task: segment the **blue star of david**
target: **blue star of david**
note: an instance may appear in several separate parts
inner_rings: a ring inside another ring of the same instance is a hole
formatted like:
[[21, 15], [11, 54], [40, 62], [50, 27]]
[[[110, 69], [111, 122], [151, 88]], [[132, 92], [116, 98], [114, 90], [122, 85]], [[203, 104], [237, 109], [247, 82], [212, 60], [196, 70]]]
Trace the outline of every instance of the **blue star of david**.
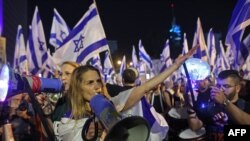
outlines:
[[66, 34], [65, 32], [61, 30], [60, 33], [60, 37], [63, 42], [64, 38], [65, 40]]
[[38, 37], [39, 49], [41, 51], [45, 50], [43, 48], [44, 42], [40, 41], [40, 39]]
[[75, 45], [75, 49], [74, 52], [79, 52], [80, 49], [84, 47], [83, 45], [83, 41], [84, 37], [81, 35], [78, 40], [73, 40]]

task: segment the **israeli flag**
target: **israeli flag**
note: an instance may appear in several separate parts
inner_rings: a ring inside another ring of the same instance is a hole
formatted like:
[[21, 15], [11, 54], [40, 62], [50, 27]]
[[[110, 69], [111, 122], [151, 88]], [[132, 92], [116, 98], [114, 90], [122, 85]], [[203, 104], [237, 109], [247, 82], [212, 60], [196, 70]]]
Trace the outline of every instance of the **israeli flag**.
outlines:
[[184, 33], [183, 38], [183, 46], [182, 53], [183, 55], [187, 53], [189, 51], [187, 38], [186, 37], [186, 33]]
[[144, 46], [142, 44], [141, 40], [139, 40], [139, 46], [138, 44], [139, 48], [139, 59], [145, 63], [152, 72], [153, 69], [153, 65], [152, 61], [150, 57], [144, 48]]
[[208, 49], [209, 63], [212, 67], [213, 71], [212, 69], [213, 72], [215, 65], [216, 53], [215, 38], [214, 33], [212, 27], [209, 31], [208, 35], [207, 36], [207, 43]]
[[47, 50], [47, 46], [42, 23], [38, 10], [38, 7], [36, 6], [32, 21], [32, 24], [30, 28], [28, 46], [28, 53], [27, 51], [28, 56], [29, 70], [31, 74], [36, 75], [38, 74], [41, 69], [45, 66], [45, 62], [47, 61], [48, 57]]
[[160, 56], [162, 58], [160, 58], [162, 65], [160, 71], [161, 72], [165, 71], [164, 70], [172, 65], [172, 59], [170, 57], [170, 51], [169, 40], [167, 40], [165, 44], [164, 48]]
[[123, 72], [126, 68], [126, 56], [124, 55], [120, 66], [120, 70], [119, 73], [121, 77]]
[[60, 47], [64, 40], [69, 34], [70, 33], [70, 29], [69, 28], [64, 20], [55, 8], [54, 9], [54, 13], [51, 29], [50, 38], [49, 43], [56, 48]]
[[116, 74], [115, 73], [112, 63], [110, 58], [109, 51], [106, 51], [105, 54], [104, 65], [103, 70], [104, 78], [106, 79], [104, 79], [106, 83], [109, 83], [114, 84], [113, 80], [112, 79], [112, 75]]
[[27, 54], [24, 40], [23, 30], [21, 25], [18, 25], [17, 33], [16, 38], [15, 50], [14, 57], [13, 68], [17, 71], [22, 74], [28, 74]]
[[134, 68], [138, 68], [138, 59], [136, 53], [136, 51], [134, 46], [133, 44], [132, 54], [132, 58], [133, 66]]
[[225, 43], [227, 46], [231, 46], [232, 50], [233, 50], [234, 54], [235, 61], [234, 66], [239, 69], [244, 63], [249, 55], [249, 46], [245, 46], [242, 42], [245, 29], [250, 25], [250, 0], [238, 0], [233, 12], [229, 26], [229, 29], [226, 38]]
[[109, 49], [109, 48], [100, 18], [97, 11], [96, 5], [93, 3], [89, 8], [89, 9], [84, 15], [78, 23], [66, 38], [62, 44], [62, 46], [57, 49], [53, 56], [57, 64], [60, 64], [65, 61], [75, 61], [82, 64], [86, 64], [86, 63], [93, 55]]
[[199, 17], [197, 20], [197, 25], [194, 37], [193, 43], [193, 47], [197, 45], [201, 46], [198, 48], [197, 48], [196, 52], [193, 56], [195, 57], [193, 58], [199, 58], [203, 60], [203, 61], [207, 61], [209, 60], [208, 56], [209, 57], [208, 55], [207, 48], [205, 41], [205, 40], [202, 27], [201, 22]]

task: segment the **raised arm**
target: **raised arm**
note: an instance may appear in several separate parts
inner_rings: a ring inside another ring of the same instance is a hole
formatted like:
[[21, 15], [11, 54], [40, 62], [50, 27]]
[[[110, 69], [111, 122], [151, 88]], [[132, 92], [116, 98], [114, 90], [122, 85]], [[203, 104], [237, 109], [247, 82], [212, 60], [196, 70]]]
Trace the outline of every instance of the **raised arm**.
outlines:
[[125, 107], [123, 108], [123, 112], [124, 111], [130, 108], [136, 104], [144, 95], [147, 92], [162, 82], [168, 77], [182, 65], [185, 61], [187, 59], [194, 53], [198, 46], [195, 46], [186, 54], [182, 56], [179, 56], [175, 61], [175, 63], [163, 72], [152, 78], [140, 86], [134, 88], [130, 96], [127, 101]]

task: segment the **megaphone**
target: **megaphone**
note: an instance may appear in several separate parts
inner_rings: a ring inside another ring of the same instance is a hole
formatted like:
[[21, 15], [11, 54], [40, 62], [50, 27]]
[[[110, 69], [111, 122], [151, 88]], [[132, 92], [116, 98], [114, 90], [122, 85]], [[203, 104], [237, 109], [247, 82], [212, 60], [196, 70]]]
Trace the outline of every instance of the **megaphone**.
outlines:
[[27, 82], [28, 80], [29, 85], [34, 93], [42, 92], [46, 92], [55, 93], [60, 92], [63, 90], [63, 86], [62, 82], [58, 79], [42, 78], [41, 78], [37, 76], [24, 76], [17, 73], [13, 72], [13, 70], [9, 68], [5, 63], [1, 68], [0, 71], [0, 102], [4, 101], [7, 98], [18, 94], [23, 93], [27, 91], [27, 85], [26, 87], [24, 82], [26, 78]]
[[134, 116], [123, 118], [122, 117], [116, 110], [113, 104], [106, 99], [103, 95], [99, 94], [96, 94], [90, 101], [90, 106], [97, 117], [101, 122], [107, 132], [107, 134], [104, 140], [105, 141], [147, 141], [149, 136], [150, 129], [149, 128], [148, 122], [143, 118], [139, 116]]

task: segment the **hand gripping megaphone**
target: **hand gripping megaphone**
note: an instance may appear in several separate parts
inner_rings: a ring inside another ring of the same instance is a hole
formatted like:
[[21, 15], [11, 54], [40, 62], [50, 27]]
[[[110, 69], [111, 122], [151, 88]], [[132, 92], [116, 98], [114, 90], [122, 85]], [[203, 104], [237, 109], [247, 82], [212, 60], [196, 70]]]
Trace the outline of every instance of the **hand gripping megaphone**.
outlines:
[[29, 85], [34, 93], [39, 92], [48, 92], [55, 93], [60, 92], [63, 90], [63, 86], [62, 82], [58, 79], [42, 78], [41, 78], [37, 76], [24, 76], [17, 73], [13, 72], [13, 70], [8, 68], [8, 66], [4, 64], [1, 68], [0, 71], [0, 102], [5, 100], [7, 98], [12, 96], [17, 95], [21, 93], [27, 92], [27, 86], [25, 86], [25, 80], [27, 80], [29, 84]]
[[[113, 104], [106, 99], [103, 95], [99, 94], [96, 94], [90, 101], [90, 105], [93, 111], [96, 116], [101, 122], [104, 128], [106, 129], [107, 133], [106, 137], [105, 137], [104, 141], [147, 141], [149, 134], [150, 131], [148, 123], [145, 119], [139, 116], [134, 116], [123, 118], [122, 117], [116, 110]], [[84, 131], [81, 133], [85, 133]]]

